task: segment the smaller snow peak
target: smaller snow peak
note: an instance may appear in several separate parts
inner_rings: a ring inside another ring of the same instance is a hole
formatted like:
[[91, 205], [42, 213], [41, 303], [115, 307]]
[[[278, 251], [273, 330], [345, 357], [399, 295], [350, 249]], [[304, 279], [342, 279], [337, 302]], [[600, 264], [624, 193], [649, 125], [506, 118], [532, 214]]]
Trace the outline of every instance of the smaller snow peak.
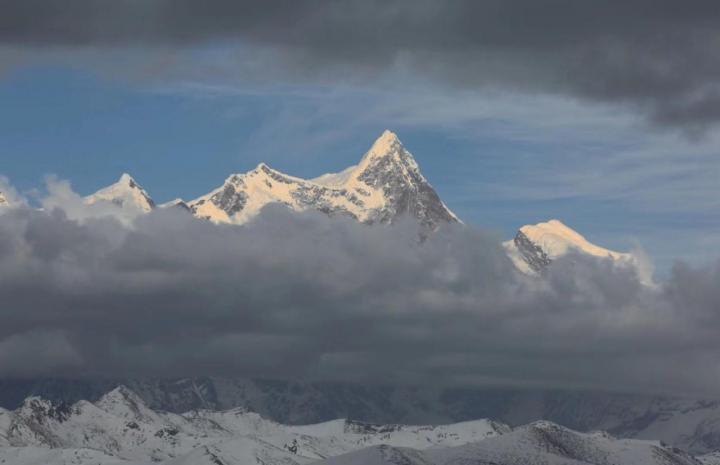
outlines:
[[115, 388], [104, 395], [101, 399], [101, 402], [103, 399], [112, 400], [128, 400], [135, 401], [139, 403], [144, 403], [131, 389], [124, 385], [120, 385]]
[[546, 222], [542, 222], [535, 225], [525, 225], [520, 229], [522, 232], [531, 236], [540, 231], [546, 233], [554, 234], [565, 238], [574, 242], [582, 242], [586, 240], [581, 234], [569, 227], [561, 221], [557, 219], [551, 219]]
[[134, 410], [145, 406], [144, 401], [134, 392], [124, 385], [119, 385], [119, 386], [103, 395], [96, 404], [101, 408], [106, 407], [118, 406], [120, 405], [129, 407]]
[[183, 210], [190, 211], [190, 206], [181, 198], [177, 198], [159, 205], [159, 208], [179, 208]]
[[520, 228], [514, 239], [503, 244], [509, 256], [519, 270], [525, 273], [532, 274], [542, 271], [554, 260], [571, 252], [575, 252], [604, 259], [610, 259], [618, 266], [630, 266], [634, 268], [641, 283], [646, 285], [653, 286], [652, 273], [652, 267], [645, 266], [642, 261], [634, 254], [613, 251], [591, 243], [586, 238], [557, 219], [551, 220], [533, 225], [526, 225]]
[[116, 416], [139, 421], [147, 421], [155, 416], [154, 412], [148, 408], [144, 401], [134, 392], [124, 385], [120, 385], [100, 398], [95, 405], [102, 410]]
[[9, 205], [9, 203], [6, 197], [3, 193], [4, 192], [0, 191], [0, 207]]
[[94, 204], [101, 201], [108, 202], [120, 207], [130, 206], [142, 212], [148, 212], [155, 208], [154, 202], [146, 191], [127, 173], [123, 173], [117, 182], [109, 186], [99, 190], [93, 194], [85, 198], [86, 204]]
[[48, 410], [53, 406], [51, 401], [38, 396], [31, 396], [24, 399], [21, 409], [44, 410]]
[[532, 243], [542, 248], [549, 258], [553, 259], [565, 254], [571, 249], [575, 249], [588, 254], [601, 257], [619, 258], [626, 255], [603, 248], [591, 243], [582, 235], [564, 224], [558, 220], [554, 219], [546, 222], [539, 223], [535, 225], [526, 225], [519, 229]]

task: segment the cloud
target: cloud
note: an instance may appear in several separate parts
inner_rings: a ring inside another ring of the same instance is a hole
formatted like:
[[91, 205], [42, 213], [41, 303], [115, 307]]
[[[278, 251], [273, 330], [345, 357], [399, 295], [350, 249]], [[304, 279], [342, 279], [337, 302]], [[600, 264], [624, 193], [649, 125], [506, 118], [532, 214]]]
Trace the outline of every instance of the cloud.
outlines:
[[[603, 2], [558, 0], [542, 1], [463, 0], [451, 2], [397, 0], [381, 2], [360, 0], [295, 2], [286, 0], [216, 0], [205, 2], [160, 0], [109, 2], [95, 0], [1, 1], [0, 41], [12, 50], [47, 51], [133, 49], [155, 63], [142, 71], [152, 74], [167, 66], [187, 77], [228, 73], [235, 79], [285, 80], [290, 73], [295, 81], [364, 83], [400, 73], [402, 82], [414, 78], [456, 88], [500, 88], [532, 94], [543, 93], [569, 96], [591, 101], [628, 105], [648, 116], [656, 124], [696, 131], [720, 119], [719, 66], [714, 58], [720, 38], [716, 28], [720, 7], [710, 0], [681, 4], [668, 0], [640, 0]], [[218, 61], [199, 66], [198, 49], [209, 48]]]
[[220, 375], [390, 383], [446, 383], [452, 385], [553, 386], [674, 392], [709, 392], [719, 387], [716, 375], [720, 321], [716, 310], [720, 297], [720, 261], [701, 269], [678, 265], [666, 283], [652, 290], [641, 285], [633, 271], [607, 262], [577, 255], [558, 261], [544, 280], [531, 280], [517, 273], [503, 252], [495, 234], [469, 227], [448, 227], [420, 245], [415, 224], [408, 220], [391, 227], [365, 227], [345, 218], [329, 218], [317, 213], [297, 214], [272, 206], [247, 226], [213, 225], [171, 208], [140, 217], [129, 223], [115, 219], [112, 210], [73, 218], [63, 210], [62, 202], [54, 197], [54, 208], [41, 211], [24, 208], [8, 210], [0, 216], [0, 302], [0, 376], [89, 376], [106, 377]]

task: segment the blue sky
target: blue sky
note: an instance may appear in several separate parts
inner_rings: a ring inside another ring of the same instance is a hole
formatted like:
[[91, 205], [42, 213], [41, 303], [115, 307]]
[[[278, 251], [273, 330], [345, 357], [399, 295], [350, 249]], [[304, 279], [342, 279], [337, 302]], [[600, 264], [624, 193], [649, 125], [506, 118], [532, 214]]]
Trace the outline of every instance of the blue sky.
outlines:
[[569, 99], [513, 94], [430, 91], [423, 85], [386, 89], [381, 86], [231, 83], [201, 79], [131, 80], [84, 68], [57, 65], [17, 67], [0, 78], [0, 171], [21, 193], [41, 189], [48, 173], [71, 181], [75, 189], [84, 195], [115, 181], [123, 171], [131, 173], [159, 203], [179, 196], [189, 200], [216, 187], [231, 173], [249, 171], [261, 161], [290, 174], [308, 178], [341, 169], [356, 162], [384, 128], [396, 131], [447, 204], [466, 222], [496, 230], [503, 237], [510, 237], [520, 225], [558, 218], [601, 245], [622, 251], [641, 246], [654, 258], [661, 273], [666, 273], [675, 258], [703, 262], [709, 247], [718, 250], [720, 225], [716, 180], [720, 179], [716, 138], [711, 133], [699, 139], [647, 127], [632, 114], [613, 107], [586, 104]]

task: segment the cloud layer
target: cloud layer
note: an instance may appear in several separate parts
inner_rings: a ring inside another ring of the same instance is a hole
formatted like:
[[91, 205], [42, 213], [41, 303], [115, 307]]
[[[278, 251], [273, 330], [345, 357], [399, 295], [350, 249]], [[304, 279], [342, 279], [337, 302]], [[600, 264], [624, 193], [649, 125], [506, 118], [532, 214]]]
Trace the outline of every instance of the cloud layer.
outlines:
[[678, 392], [704, 392], [719, 388], [717, 353], [720, 348], [720, 262], [699, 270], [679, 264], [668, 281], [656, 290], [642, 286], [632, 270], [580, 256], [559, 260], [544, 281], [532, 280], [516, 273], [493, 234], [470, 227], [449, 227], [419, 245], [416, 226], [409, 221], [390, 227], [365, 227], [347, 219], [289, 212], [282, 207], [268, 208], [252, 223], [242, 227], [213, 225], [172, 209], [118, 221], [111, 206], [82, 212], [67, 184], [52, 182], [44, 212], [23, 207], [3, 212], [0, 222], [0, 376], [183, 376], [212, 374], [390, 383], [445, 383], [459, 385], [555, 386]]
[[[155, 56], [154, 73], [164, 66], [175, 66], [184, 76], [198, 75], [198, 55], [191, 50], [208, 45], [221, 55], [226, 70], [236, 78], [259, 77], [280, 81], [294, 80], [365, 82], [395, 73], [431, 81], [454, 88], [499, 88], [527, 93], [550, 93], [601, 102], [627, 104], [659, 124], [697, 130], [720, 119], [719, 65], [716, 55], [720, 34], [715, 26], [720, 18], [720, 5], [705, 0], [682, 4], [668, 0], [639, 0], [603, 2], [562, 0], [537, 1], [467, 0], [444, 2], [400, 0], [384, 1], [360, 1], [214, 0], [206, 2], [161, 0], [109, 2], [94, 0], [19, 1], [1, 0], [3, 14], [0, 20], [0, 42], [23, 55], [41, 50], [133, 49], [138, 52], [159, 47], [165, 51]], [[204, 73], [220, 74], [224, 70], [209, 65]]]

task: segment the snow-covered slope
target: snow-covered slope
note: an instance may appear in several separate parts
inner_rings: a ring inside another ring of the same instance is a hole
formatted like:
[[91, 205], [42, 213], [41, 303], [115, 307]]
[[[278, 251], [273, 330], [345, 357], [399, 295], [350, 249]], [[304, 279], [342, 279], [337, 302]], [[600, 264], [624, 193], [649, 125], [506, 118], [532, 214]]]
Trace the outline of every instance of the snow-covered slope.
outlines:
[[[389, 444], [419, 448], [460, 445], [509, 432], [509, 427], [492, 421], [482, 420], [443, 426], [376, 425], [339, 420], [314, 425], [288, 426], [270, 421], [244, 409], [224, 411], [196, 410], [181, 415], [155, 411], [147, 407], [137, 395], [122, 385], [95, 402], [80, 401], [72, 405], [52, 403], [39, 397], [30, 397], [15, 411], [0, 410], [0, 464], [5, 457], [15, 464], [44, 463], [66, 463], [89, 464], [125, 461], [129, 463], [165, 462], [175, 464], [223, 463], [228, 465], [249, 463], [280, 464], [307, 463], [372, 445]], [[297, 453], [292, 453], [286, 445], [297, 443]]]
[[698, 460], [682, 451], [668, 447], [656, 441], [621, 440], [604, 433], [585, 434], [576, 432], [549, 422], [538, 422], [515, 429], [510, 433], [461, 446], [429, 449], [425, 451], [387, 446], [378, 446], [327, 459], [320, 463], [330, 465], [384, 465], [388, 464], [423, 465], [467, 464], [502, 465], [619, 465], [623, 464], [642, 465], [700, 465]]
[[148, 462], [134, 462], [123, 460], [96, 450], [83, 448], [75, 449], [51, 449], [44, 447], [0, 447], [0, 464], [7, 465], [149, 465]]
[[229, 176], [223, 185], [188, 204], [196, 216], [218, 222], [242, 224], [253, 218], [266, 204], [279, 203], [297, 211], [316, 210], [331, 215], [346, 215], [364, 223], [389, 223], [399, 216], [407, 214], [417, 219], [423, 226], [434, 228], [443, 223], [458, 221], [457, 217], [448, 209], [422, 174], [412, 155], [407, 151], [394, 133], [386, 130], [376, 141], [358, 164], [336, 174], [327, 174], [312, 180], [306, 180], [284, 174], [262, 163], [250, 172]]
[[[339, 420], [307, 425], [282, 425], [242, 408], [224, 411], [194, 410], [181, 415], [152, 410], [134, 393], [121, 385], [94, 403], [81, 401], [72, 405], [52, 403], [37, 397], [29, 398], [15, 411], [0, 410], [0, 463], [14, 464], [135, 465], [155, 463], [170, 465], [240, 465], [261, 463], [265, 465], [297, 465], [317, 462], [337, 465], [414, 464], [499, 464], [697, 465], [701, 462], [682, 451], [655, 440], [617, 439], [606, 433], [581, 433], [544, 421], [514, 428], [487, 419], [437, 426], [382, 425]], [[703, 457], [706, 463], [715, 463], [713, 454]], [[294, 453], [287, 447], [294, 443], [298, 446]]]
[[130, 208], [138, 210], [146, 213], [155, 208], [155, 203], [146, 191], [128, 174], [124, 173], [117, 182], [94, 193], [85, 198], [85, 202], [90, 205], [102, 202], [108, 202], [121, 207]]
[[599, 258], [608, 258], [619, 264], [637, 266], [637, 260], [632, 254], [616, 252], [593, 244], [580, 234], [555, 218], [546, 222], [521, 227], [513, 239], [503, 244], [508, 254], [519, 270], [528, 273], [536, 273], [544, 269], [554, 260], [571, 252], [575, 252]]
[[102, 380], [0, 380], [0, 405], [15, 409], [26, 396], [41, 396], [72, 402], [83, 398], [98, 399], [117, 384], [125, 383], [154, 409], [183, 412], [195, 409], [225, 410], [244, 406], [275, 422], [297, 424], [325, 422], [330, 419], [344, 417], [383, 423], [452, 423], [473, 418], [491, 417], [512, 425], [522, 425], [538, 419], [547, 419], [580, 431], [607, 430], [620, 437], [658, 439], [696, 453], [704, 453], [720, 448], [720, 401], [711, 399], [702, 400], [652, 395], [637, 395], [580, 391], [543, 390], [419, 388], [396, 386], [357, 386], [349, 384], [251, 380], [243, 378], [212, 378], [202, 377], [177, 380], [135, 379], [112, 381]]
[[720, 451], [714, 451], [707, 454], [697, 456], [698, 460], [704, 465], [720, 465]]

